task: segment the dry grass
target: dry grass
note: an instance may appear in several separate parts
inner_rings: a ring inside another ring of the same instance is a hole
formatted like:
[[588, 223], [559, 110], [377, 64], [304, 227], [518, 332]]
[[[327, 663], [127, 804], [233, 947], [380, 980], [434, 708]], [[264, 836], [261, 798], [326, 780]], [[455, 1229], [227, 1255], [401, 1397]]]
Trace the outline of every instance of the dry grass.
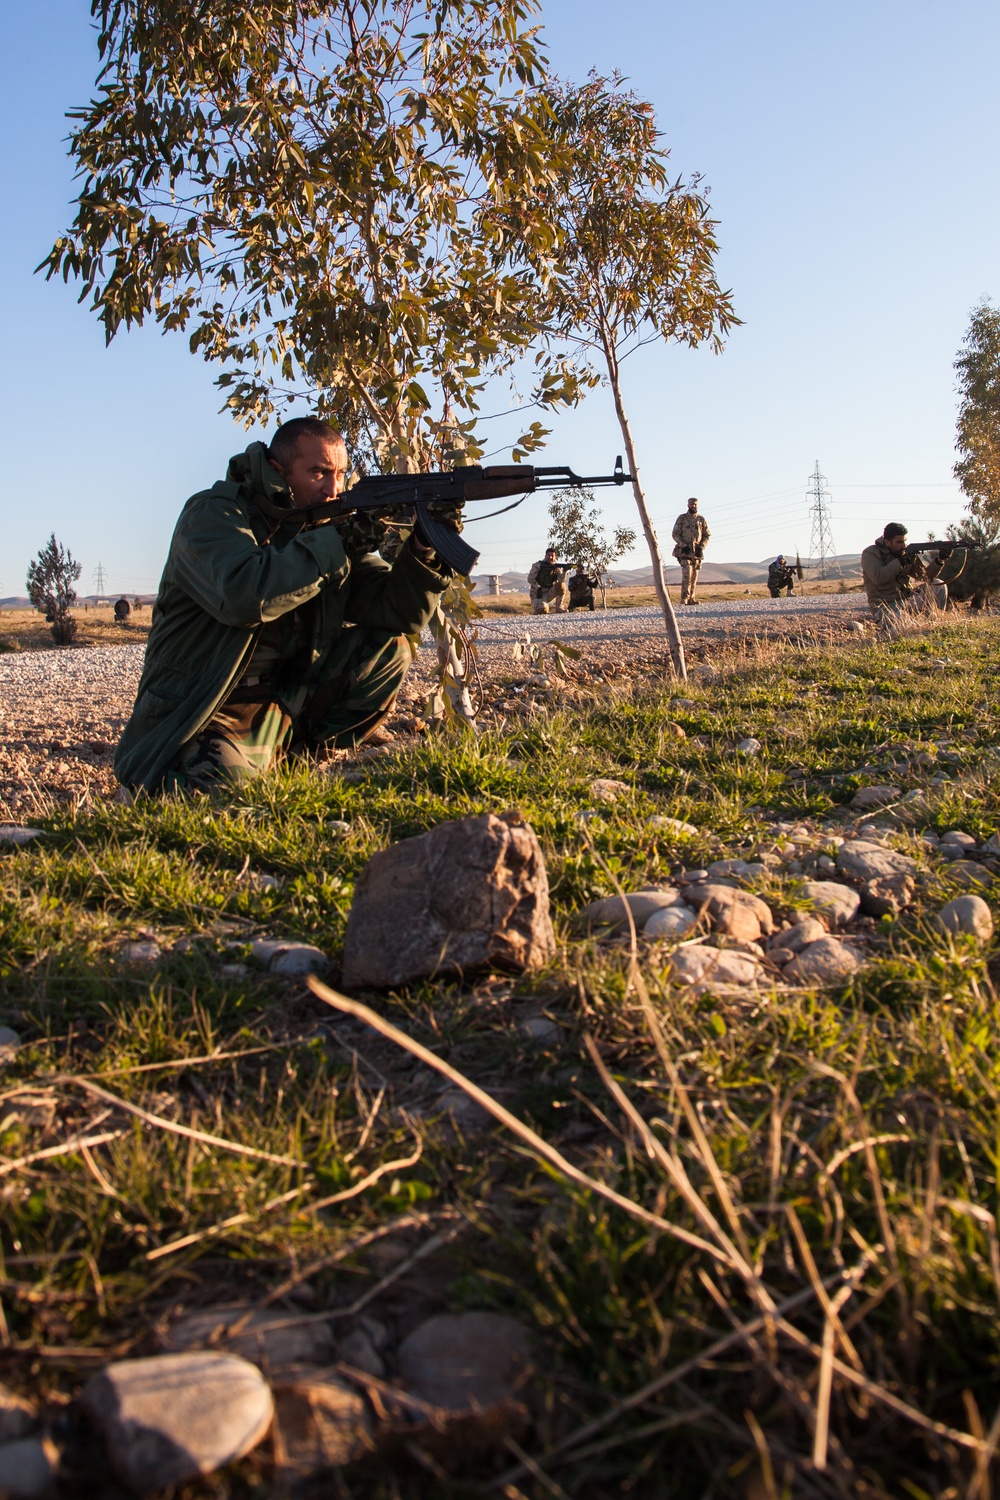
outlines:
[[[70, 649], [143, 642], [148, 634], [151, 620], [151, 608], [147, 605], [137, 612], [135, 608], [124, 626], [115, 623], [112, 604], [76, 608], [71, 612], [78, 628], [76, 639]], [[0, 651], [32, 651], [67, 648], [57, 647], [52, 637], [51, 628], [37, 611], [6, 609], [0, 611]]]

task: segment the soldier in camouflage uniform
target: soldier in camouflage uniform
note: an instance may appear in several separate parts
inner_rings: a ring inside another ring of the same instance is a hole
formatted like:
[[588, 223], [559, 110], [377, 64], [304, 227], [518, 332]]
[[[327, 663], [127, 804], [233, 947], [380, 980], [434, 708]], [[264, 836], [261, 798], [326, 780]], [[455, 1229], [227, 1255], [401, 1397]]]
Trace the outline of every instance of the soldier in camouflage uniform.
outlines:
[[569, 599], [569, 611], [586, 608], [593, 612], [595, 608], [595, 589], [600, 586], [600, 577], [588, 575], [579, 563], [570, 578], [568, 583]]
[[122, 784], [147, 790], [209, 790], [255, 778], [287, 752], [357, 746], [389, 715], [411, 658], [407, 637], [419, 634], [432, 615], [452, 573], [414, 534], [403, 544], [391, 566], [373, 553], [377, 540], [369, 517], [307, 526], [296, 513], [343, 493], [347, 467], [346, 448], [337, 430], [313, 417], [285, 423], [269, 447], [256, 442], [230, 462], [227, 478], [188, 501], [176, 526], [158, 594], [136, 703], [116, 752], [115, 771]]
[[698, 499], [692, 496], [687, 502], [687, 510], [678, 517], [673, 527], [672, 538], [674, 542], [673, 556], [680, 561], [682, 577], [680, 604], [685, 605], [697, 605], [696, 586], [710, 532], [705, 519], [698, 514]]
[[558, 554], [555, 548], [547, 548], [544, 559], [533, 563], [528, 575], [528, 582], [533, 614], [547, 614], [551, 611], [557, 613], [566, 612], [566, 591], [565, 576], [568, 565], [559, 566], [557, 562]]

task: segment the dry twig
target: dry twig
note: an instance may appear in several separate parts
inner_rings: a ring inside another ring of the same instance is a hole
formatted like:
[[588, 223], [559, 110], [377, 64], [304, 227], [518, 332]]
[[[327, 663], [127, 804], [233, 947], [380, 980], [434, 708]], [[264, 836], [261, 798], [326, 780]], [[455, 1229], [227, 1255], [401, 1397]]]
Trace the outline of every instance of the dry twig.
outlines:
[[332, 990], [311, 974], [306, 981], [315, 994], [333, 1008], [355, 1016], [453, 1082], [528, 1145], [531, 1150], [572, 1181], [612, 1203], [632, 1216], [717, 1259], [725, 1257], [714, 1245], [650, 1212], [578, 1169], [544, 1139], [456, 1069], [367, 1007]]

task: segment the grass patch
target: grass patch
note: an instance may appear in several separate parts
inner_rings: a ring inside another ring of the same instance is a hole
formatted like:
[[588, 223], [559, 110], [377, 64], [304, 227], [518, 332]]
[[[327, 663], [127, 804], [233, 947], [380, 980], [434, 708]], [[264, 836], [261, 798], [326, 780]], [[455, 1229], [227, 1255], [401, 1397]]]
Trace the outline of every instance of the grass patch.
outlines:
[[[510, 733], [438, 740], [331, 775], [287, 767], [221, 803], [147, 799], [40, 818], [47, 838], [0, 854], [0, 1017], [25, 1043], [0, 1074], [2, 1374], [12, 1385], [72, 1392], [103, 1353], [149, 1353], [178, 1310], [238, 1298], [261, 1303], [289, 1280], [297, 1310], [343, 1309], [387, 1274], [386, 1246], [409, 1253], [445, 1224], [461, 1230], [448, 1246], [378, 1295], [369, 1308], [396, 1338], [429, 1311], [492, 1307], [521, 1317], [532, 1327], [545, 1380], [527, 1452], [544, 1477], [510, 1453], [463, 1460], [454, 1475], [409, 1460], [338, 1475], [339, 1493], [373, 1500], [480, 1492], [529, 1495], [987, 1494], [974, 1445], [994, 1420], [1000, 1275], [996, 1221], [1000, 1011], [986, 951], [933, 937], [929, 916], [955, 890], [945, 866], [928, 865], [914, 906], [896, 921], [869, 925], [870, 963], [847, 990], [693, 997], [668, 982], [665, 951], [630, 953], [580, 937], [572, 921], [582, 904], [613, 889], [665, 881], [713, 856], [767, 854], [805, 820], [818, 850], [852, 816], [844, 807], [859, 785], [887, 781], [901, 788], [893, 841], [913, 852], [925, 827], [985, 835], [1000, 824], [1000, 719], [992, 689], [1000, 659], [1000, 633], [989, 620], [854, 648], [719, 651], [710, 686], [617, 695], [612, 683], [583, 708], [542, 690]], [[711, 1255], [563, 1180], [501, 1131], [477, 1130], [442, 1105], [444, 1080], [365, 1026], [330, 1012], [302, 985], [267, 976], [248, 957], [253, 935], [304, 938], [338, 959], [355, 880], [374, 851], [443, 821], [517, 806], [536, 830], [548, 862], [560, 953], [541, 974], [416, 985], [405, 994], [361, 998], [501, 1101], [584, 1172], [671, 1226], [713, 1241]], [[252, 1460], [211, 1482], [213, 1495], [264, 1494], [267, 1479]], [[761, 888], [779, 911], [796, 905], [795, 871], [773, 862]], [[609, 776], [631, 788], [613, 807], [594, 804], [588, 785]], [[151, 966], [122, 961], [123, 943], [157, 940], [162, 956]], [[585, 1037], [637, 1113], [629, 1120], [595, 1067]], [[524, 1034], [523, 1019], [543, 1013], [561, 1028], [539, 1042]], [[655, 813], [697, 826], [696, 839], [650, 825]], [[751, 734], [764, 748], [749, 759], [734, 747]], [[93, 1085], [160, 1123], [115, 1107]], [[837, 1360], [825, 1385], [823, 1347]]]

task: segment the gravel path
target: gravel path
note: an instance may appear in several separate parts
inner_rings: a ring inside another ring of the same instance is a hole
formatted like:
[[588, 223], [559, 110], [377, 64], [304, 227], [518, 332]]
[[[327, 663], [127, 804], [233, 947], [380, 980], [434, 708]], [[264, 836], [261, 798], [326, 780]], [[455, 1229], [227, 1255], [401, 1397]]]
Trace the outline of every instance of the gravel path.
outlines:
[[[837, 620], [867, 616], [864, 598], [856, 593], [772, 599], [755, 597], [707, 602], [691, 608], [675, 608], [683, 638], [707, 633], [725, 635], [735, 630], [784, 627], [793, 622], [813, 624], [818, 617], [834, 616]], [[663, 631], [660, 609], [647, 607], [572, 612], [560, 615], [529, 616], [525, 615], [493, 616], [476, 622], [483, 643], [518, 641], [528, 631], [535, 640], [603, 641], [642, 636], [659, 637]]]
[[[24, 819], [53, 796], [63, 802], [113, 794], [117, 786], [111, 767], [113, 749], [130, 714], [142, 664], [144, 644], [28, 652], [0, 654], [0, 819]], [[491, 616], [477, 621], [479, 664], [486, 724], [522, 711], [528, 698], [508, 698], [510, 679], [522, 680], [533, 670], [529, 663], [515, 663], [509, 647], [527, 634], [539, 645], [554, 638], [574, 643], [584, 654], [570, 670], [582, 684], [613, 681], [620, 687], [635, 679], [664, 677], [666, 652], [660, 613], [656, 608], [633, 608], [549, 616]], [[715, 601], [678, 612], [690, 664], [710, 656], [722, 640], [762, 635], [800, 637], [803, 631], [831, 636], [846, 633], [850, 620], [864, 617], [864, 604], [857, 594], [772, 600], [756, 598]], [[411, 730], [431, 681], [435, 653], [425, 648], [405, 684], [392, 727], [399, 734]]]

